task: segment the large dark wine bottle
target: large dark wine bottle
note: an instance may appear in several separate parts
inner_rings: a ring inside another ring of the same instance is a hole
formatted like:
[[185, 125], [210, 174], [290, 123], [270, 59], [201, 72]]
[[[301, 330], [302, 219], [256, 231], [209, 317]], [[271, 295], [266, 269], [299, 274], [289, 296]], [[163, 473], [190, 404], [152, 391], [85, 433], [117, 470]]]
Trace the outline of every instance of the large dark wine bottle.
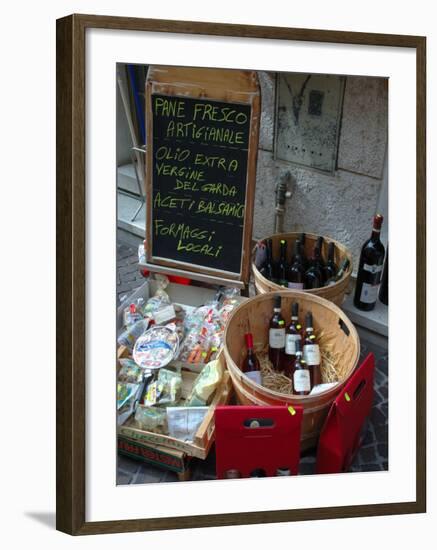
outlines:
[[321, 235], [317, 239], [315, 248], [314, 249], [314, 253], [313, 260], [315, 265], [321, 273], [321, 281], [323, 286], [325, 280], [325, 276], [324, 272], [325, 268], [325, 263], [323, 257], [323, 243], [324, 239]]
[[264, 264], [260, 271], [262, 275], [272, 282], [276, 282], [276, 276], [272, 253], [272, 240], [267, 238], [266, 243], [266, 259]]
[[305, 276], [305, 270], [302, 257], [301, 250], [301, 244], [298, 239], [294, 244], [294, 248], [293, 261], [289, 266], [287, 275], [288, 281], [288, 288], [294, 289], [303, 290], [304, 286]]
[[337, 264], [336, 266], [334, 258], [335, 252], [335, 245], [332, 241], [328, 245], [328, 258], [323, 270], [324, 274], [325, 283], [331, 279], [336, 276], [338, 269]]
[[379, 299], [384, 305], [388, 305], [388, 277], [389, 265], [388, 244], [387, 249], [382, 276], [381, 284], [379, 292]]
[[305, 233], [301, 233], [298, 239], [300, 241], [301, 245], [301, 250], [302, 262], [306, 271], [307, 267], [308, 269], [308, 262], [306, 256], [305, 249], [306, 239], [306, 235]]
[[384, 247], [380, 239], [380, 232], [384, 216], [377, 214], [374, 218], [372, 233], [370, 238], [364, 244], [361, 251], [356, 283], [354, 302], [355, 306], [359, 309], [367, 311], [373, 310], [376, 304], [383, 266], [385, 251]]
[[277, 283], [281, 286], [288, 287], [287, 270], [287, 242], [283, 238], [280, 242], [280, 256], [278, 266], [278, 279]]
[[309, 261], [309, 267], [305, 274], [305, 289], [314, 289], [323, 286], [323, 275], [321, 269], [321, 265], [320, 261], [321, 255], [318, 242], [316, 244], [311, 258]]
[[253, 338], [252, 333], [246, 333], [245, 337], [247, 349], [247, 353], [245, 358], [243, 361], [241, 369], [249, 378], [258, 384], [262, 383], [260, 367], [259, 361], [254, 351]]

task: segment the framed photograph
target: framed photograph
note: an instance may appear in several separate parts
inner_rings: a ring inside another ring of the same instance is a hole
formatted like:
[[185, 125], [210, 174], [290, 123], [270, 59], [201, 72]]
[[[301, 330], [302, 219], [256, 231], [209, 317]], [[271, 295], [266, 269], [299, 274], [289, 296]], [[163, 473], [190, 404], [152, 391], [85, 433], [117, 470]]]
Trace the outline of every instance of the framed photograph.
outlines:
[[57, 530], [74, 535], [295, 521], [426, 512], [426, 37], [70, 14], [57, 23]]

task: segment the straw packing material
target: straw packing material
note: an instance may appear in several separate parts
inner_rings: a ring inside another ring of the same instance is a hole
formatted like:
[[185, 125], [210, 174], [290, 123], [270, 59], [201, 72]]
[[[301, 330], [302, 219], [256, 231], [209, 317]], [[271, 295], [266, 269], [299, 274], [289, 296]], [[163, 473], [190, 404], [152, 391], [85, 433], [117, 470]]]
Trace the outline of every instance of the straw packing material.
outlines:
[[[323, 383], [343, 381], [347, 375], [347, 370], [344, 363], [341, 360], [341, 353], [335, 349], [335, 335], [324, 330], [319, 336], [318, 341], [322, 360], [320, 366]], [[259, 359], [262, 378], [263, 386], [274, 391], [285, 394], [292, 394], [292, 383], [289, 377], [274, 370], [268, 356], [267, 348], [264, 346], [255, 350]]]

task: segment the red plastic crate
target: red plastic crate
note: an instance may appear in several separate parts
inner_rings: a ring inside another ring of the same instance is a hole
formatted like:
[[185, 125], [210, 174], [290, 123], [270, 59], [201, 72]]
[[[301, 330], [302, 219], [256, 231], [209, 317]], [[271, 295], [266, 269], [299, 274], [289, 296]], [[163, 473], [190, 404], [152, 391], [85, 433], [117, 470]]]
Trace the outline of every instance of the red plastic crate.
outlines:
[[266, 476], [275, 476], [278, 468], [288, 468], [293, 475], [298, 473], [301, 427], [303, 411], [302, 407], [274, 406], [269, 407], [253, 406], [221, 406], [216, 408], [215, 413], [216, 445], [216, 473], [218, 479], [224, 479], [228, 470], [237, 470], [241, 473], [241, 477], [250, 477], [250, 473], [260, 468], [265, 471]]
[[366, 358], [349, 380], [333, 403], [320, 435], [317, 454], [316, 473], [338, 473], [347, 471], [355, 455], [361, 444], [361, 435], [364, 424], [371, 411], [374, 392], [373, 387], [375, 362], [373, 353], [369, 353]]

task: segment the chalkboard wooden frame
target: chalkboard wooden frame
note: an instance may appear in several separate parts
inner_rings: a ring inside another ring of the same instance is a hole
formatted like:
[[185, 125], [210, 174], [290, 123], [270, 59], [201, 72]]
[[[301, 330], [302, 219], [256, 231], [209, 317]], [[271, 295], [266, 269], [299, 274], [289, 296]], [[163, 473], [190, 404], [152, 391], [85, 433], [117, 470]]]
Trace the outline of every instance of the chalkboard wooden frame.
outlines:
[[[185, 67], [150, 67], [146, 84], [147, 153], [146, 158], [146, 241], [146, 262], [143, 266], [153, 271], [162, 271], [170, 274], [181, 275], [212, 283], [229, 284], [242, 287], [248, 284], [250, 277], [250, 260], [252, 245], [252, 234], [255, 190], [260, 116], [260, 92], [256, 71], [247, 71], [228, 69], [205, 69]], [[188, 263], [153, 253], [153, 232], [152, 228], [154, 216], [153, 209], [154, 185], [154, 118], [152, 110], [152, 98], [156, 95], [186, 101], [198, 101], [221, 102], [232, 105], [250, 107], [250, 120], [247, 159], [246, 178], [245, 208], [241, 249], [241, 261], [239, 270], [228, 271], [218, 268], [213, 268], [193, 262]]]
[[[58, 530], [73, 535], [80, 535], [282, 522], [399, 514], [422, 513], [426, 511], [426, 37], [413, 36], [254, 26], [87, 15], [71, 15], [57, 21], [57, 148], [57, 197], [57, 339], [56, 502], [56, 525]], [[208, 515], [90, 522], [86, 520], [86, 475], [85, 458], [86, 410], [85, 388], [86, 384], [85, 344], [86, 326], [86, 306], [85, 159], [85, 32], [90, 28], [177, 33], [263, 39], [304, 41], [409, 48], [416, 52], [416, 145], [416, 214], [417, 238], [416, 283], [417, 332], [416, 383], [416, 497], [408, 502], [389, 503], [290, 510], [248, 512]]]

